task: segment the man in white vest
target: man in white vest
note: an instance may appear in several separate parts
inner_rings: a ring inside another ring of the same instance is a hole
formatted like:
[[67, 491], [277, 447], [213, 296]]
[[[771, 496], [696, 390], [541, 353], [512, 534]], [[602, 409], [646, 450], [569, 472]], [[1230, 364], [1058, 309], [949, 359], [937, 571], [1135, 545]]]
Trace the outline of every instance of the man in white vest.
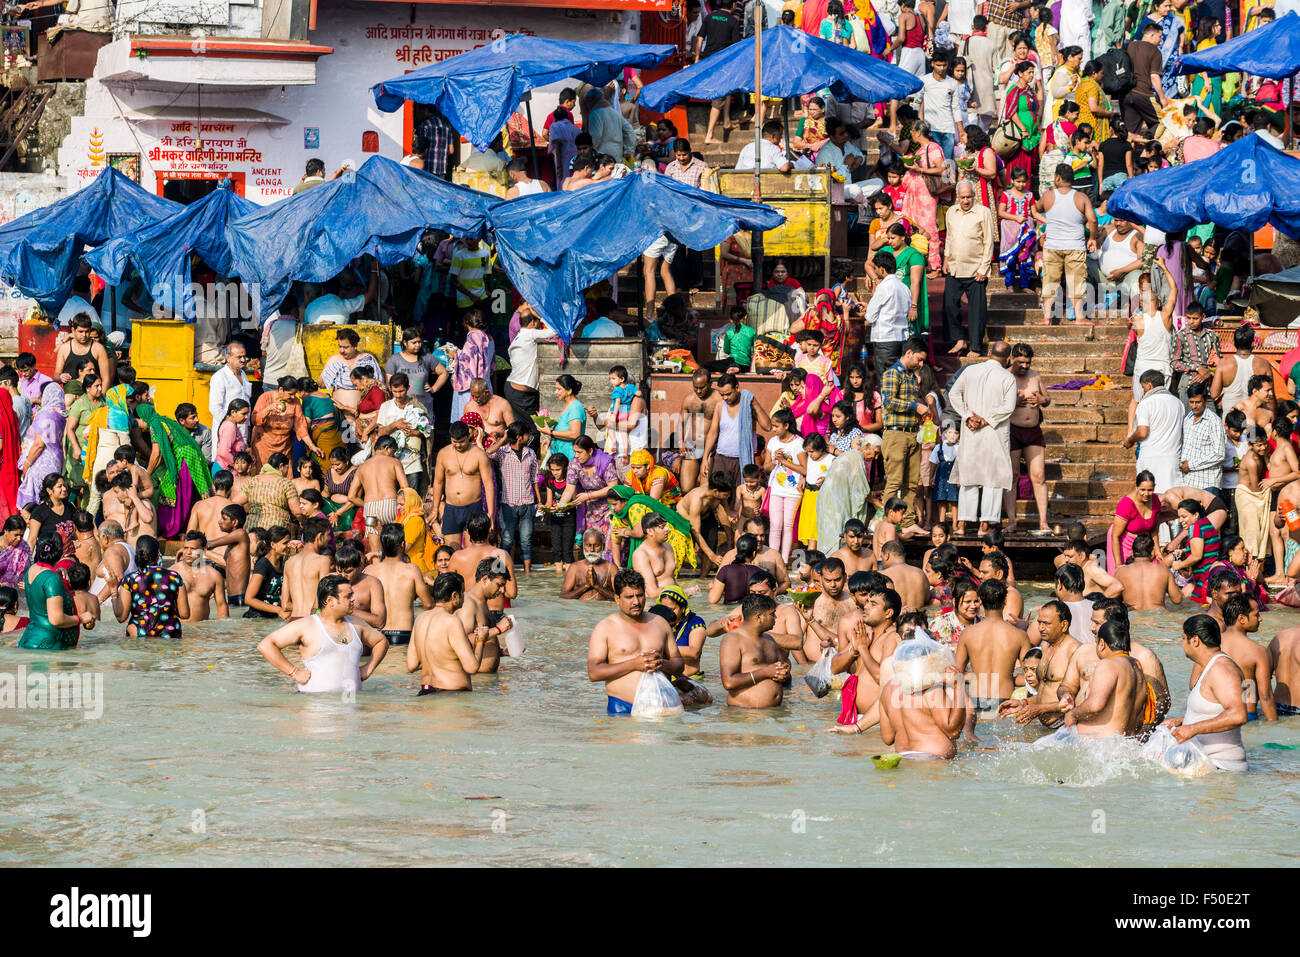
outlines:
[[1015, 377], [1008, 370], [1011, 348], [1007, 342], [1001, 341], [991, 347], [989, 360], [965, 368], [956, 379], [949, 393], [949, 405], [962, 418], [957, 457], [949, 481], [959, 486], [958, 511], [958, 535], [965, 535], [968, 523], [979, 520], [979, 534], [985, 534], [991, 525], [1001, 521], [1003, 491], [1012, 488], [1013, 477], [1010, 461], [1010, 437], [1009, 420], [1016, 407], [1017, 389]]

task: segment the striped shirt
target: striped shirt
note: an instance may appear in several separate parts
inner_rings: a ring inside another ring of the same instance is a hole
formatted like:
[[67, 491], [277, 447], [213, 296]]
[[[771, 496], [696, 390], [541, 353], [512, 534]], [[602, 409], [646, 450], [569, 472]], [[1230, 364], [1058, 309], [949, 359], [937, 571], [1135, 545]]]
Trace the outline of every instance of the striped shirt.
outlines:
[[531, 447], [525, 446], [522, 452], [517, 453], [503, 442], [494, 456], [501, 471], [502, 503], [511, 506], [531, 505], [537, 503], [536, 490], [536, 480], [538, 472], [538, 463], [536, 454]]
[[1183, 422], [1183, 442], [1181, 459], [1188, 464], [1189, 471], [1183, 474], [1187, 485], [1203, 489], [1220, 488], [1226, 441], [1226, 436], [1222, 420], [1207, 408], [1198, 420], [1191, 412], [1186, 415]]
[[1190, 577], [1199, 579], [1206, 575], [1217, 560], [1219, 552], [1219, 532], [1207, 518], [1202, 517], [1189, 529], [1187, 541], [1190, 547], [1191, 540], [1199, 538], [1203, 543], [1201, 560], [1190, 570]]
[[1177, 372], [1194, 372], [1209, 365], [1209, 359], [1211, 355], [1218, 357], [1222, 355], [1217, 334], [1213, 330], [1204, 328], [1195, 332], [1185, 327], [1176, 332], [1174, 339], [1174, 351], [1172, 361], [1172, 369]]
[[885, 371], [882, 378], [883, 414], [883, 427], [887, 430], [915, 431], [919, 428], [920, 418], [916, 410], [919, 399], [919, 384], [915, 375], [904, 367], [901, 360], [896, 362]]

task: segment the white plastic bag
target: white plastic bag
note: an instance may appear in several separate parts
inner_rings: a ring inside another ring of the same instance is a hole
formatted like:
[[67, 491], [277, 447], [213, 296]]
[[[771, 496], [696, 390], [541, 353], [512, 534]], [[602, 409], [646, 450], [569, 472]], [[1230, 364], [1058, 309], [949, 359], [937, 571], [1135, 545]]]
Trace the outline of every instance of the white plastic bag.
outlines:
[[835, 650], [832, 646], [826, 650], [821, 657], [804, 676], [804, 680], [816, 697], [821, 698], [827, 695], [831, 691], [832, 681], [831, 665]]
[[924, 630], [918, 628], [912, 638], [901, 642], [894, 653], [892, 665], [894, 678], [903, 694], [920, 693], [944, 683], [946, 679], [946, 668], [955, 667], [955, 659], [948, 648], [930, 637]]
[[515, 617], [511, 615], [506, 617], [510, 623], [510, 627], [504, 634], [506, 649], [509, 657], [514, 658], [523, 655], [526, 649], [526, 641]]
[[1173, 773], [1188, 777], [1197, 777], [1212, 773], [1217, 769], [1194, 738], [1179, 744], [1168, 727], [1160, 726], [1153, 730], [1142, 748], [1143, 756], [1160, 764], [1167, 770]]
[[681, 714], [684, 710], [680, 697], [668, 679], [661, 672], [648, 672], [643, 674], [635, 695], [631, 712], [633, 718], [648, 719], [652, 720]]

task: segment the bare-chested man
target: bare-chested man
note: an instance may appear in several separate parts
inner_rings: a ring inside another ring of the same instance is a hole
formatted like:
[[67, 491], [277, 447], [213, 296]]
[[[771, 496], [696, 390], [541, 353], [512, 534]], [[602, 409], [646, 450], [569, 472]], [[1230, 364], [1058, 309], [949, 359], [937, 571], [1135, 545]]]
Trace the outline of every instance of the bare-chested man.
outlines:
[[123, 530], [119, 522], [105, 521], [99, 527], [99, 538], [102, 551], [102, 557], [100, 565], [90, 589], [102, 603], [115, 594], [122, 579], [129, 573], [135, 570], [134, 547], [126, 543]]
[[717, 405], [722, 401], [720, 395], [712, 387], [709, 370], [697, 368], [691, 379], [692, 392], [683, 400], [681, 408], [681, 432], [683, 456], [681, 466], [680, 483], [683, 490], [688, 492], [695, 488], [698, 481], [706, 436]]
[[426, 517], [435, 530], [449, 542], [458, 541], [471, 516], [483, 509], [485, 501], [490, 526], [496, 507], [496, 492], [491, 463], [483, 449], [472, 443], [469, 427], [461, 422], [452, 422], [448, 429], [450, 444], [439, 452], [436, 458], [434, 476], [426, 506]]
[[212, 480], [212, 491], [209, 496], [195, 503], [191, 511], [186, 530], [201, 532], [210, 540], [218, 537], [222, 534], [219, 525], [222, 509], [232, 503], [231, 492], [233, 487], [234, 477], [230, 472], [223, 470], [216, 473]]
[[824, 643], [838, 640], [841, 618], [857, 611], [855, 601], [846, 588], [847, 578], [843, 562], [838, 559], [826, 558], [819, 565], [822, 593], [813, 604], [811, 610], [797, 605], [799, 615], [804, 619], [806, 634], [804, 648], [805, 657], [810, 661], [817, 661]]
[[1023, 630], [1006, 621], [1003, 615], [1007, 592], [1007, 585], [998, 579], [991, 579], [979, 585], [978, 596], [987, 617], [963, 629], [956, 648], [956, 668], [964, 673], [969, 664], [971, 673], [967, 677], [970, 702], [966, 719], [966, 734], [973, 738], [979, 716], [995, 717], [1001, 704], [1012, 696], [1015, 688], [1014, 670], [1030, 647], [1028, 636]]
[[102, 560], [102, 550], [95, 527], [94, 516], [85, 510], [77, 510], [73, 516], [75, 534], [74, 547], [76, 560], [91, 570], [92, 576], [96, 573]]
[[1076, 540], [1067, 543], [1063, 551], [1064, 561], [1078, 565], [1084, 574], [1085, 584], [1083, 590], [1084, 595], [1099, 592], [1108, 597], [1119, 597], [1123, 590], [1122, 584], [1101, 566], [1088, 548], [1086, 541]]
[[210, 563], [199, 563], [207, 546], [206, 538], [202, 532], [192, 531], [186, 533], [184, 542], [173, 568], [182, 579], [187, 593], [189, 614], [183, 621], [187, 623], [209, 620], [210, 606], [215, 603], [218, 618], [229, 618], [224, 577]]
[[1221, 630], [1226, 627], [1223, 615], [1224, 606], [1229, 598], [1244, 591], [1244, 585], [1240, 578], [1231, 568], [1215, 567], [1206, 579], [1205, 594], [1208, 602], [1204, 613], [1213, 618]]
[[331, 535], [329, 521], [319, 518], [309, 518], [302, 521], [302, 547], [285, 560], [283, 568], [283, 592], [287, 599], [287, 605], [293, 618], [306, 617], [315, 611], [316, 588], [320, 580], [331, 573], [333, 568], [332, 558], [323, 552], [329, 547]]
[[[772, 575], [776, 582], [776, 594], [783, 592], [789, 587], [788, 567], [782, 558], [779, 550], [769, 546], [768, 523], [764, 516], [744, 520], [737, 532], [737, 538], [746, 534], [754, 536], [758, 540], [759, 548], [751, 563]], [[736, 550], [734, 546], [722, 558], [721, 566], [725, 566], [734, 562]]]
[[[836, 654], [832, 662], [832, 673], [849, 671], [858, 678], [854, 696], [854, 720], [845, 724], [838, 723], [827, 730], [840, 733], [861, 733], [879, 722], [879, 699], [882, 662], [893, 652], [899, 641], [896, 623], [902, 607], [900, 595], [875, 573], [859, 572], [852, 577], [849, 587], [855, 604], [860, 608], [859, 613], [842, 617], [836, 638]], [[850, 684], [846, 681], [844, 694], [848, 693]]]
[[486, 629], [480, 629], [471, 634], [467, 633], [457, 613], [462, 605], [465, 588], [463, 578], [457, 573], [451, 572], [438, 575], [431, 589], [432, 607], [416, 617], [407, 651], [407, 671], [421, 671], [421, 687], [418, 697], [441, 692], [472, 690], [471, 675], [478, 671], [484, 650]]
[[[867, 540], [866, 526], [858, 519], [849, 519], [844, 524], [841, 537], [842, 545], [828, 556], [842, 561], [849, 576], [858, 571], [871, 571], [876, 569], [877, 563], [873, 548]], [[883, 560], [881, 564], [883, 570]]]
[[736, 519], [727, 508], [727, 504], [734, 494], [734, 485], [728, 477], [719, 471], [709, 476], [707, 485], [700, 485], [685, 494], [676, 505], [676, 511], [690, 522], [693, 537], [699, 550], [707, 561], [699, 570], [707, 577], [710, 563], [720, 568], [726, 563], [715, 550], [716, 541], [714, 534], [719, 528], [726, 530], [735, 526]]
[[503, 613], [506, 599], [514, 600], [517, 596], [517, 582], [515, 576], [512, 556], [502, 549], [492, 546], [488, 541], [491, 531], [491, 522], [487, 514], [480, 509], [469, 517], [465, 527], [465, 534], [469, 544], [455, 553], [449, 563], [449, 570], [457, 572], [467, 581], [474, 580], [479, 563], [486, 558], [498, 560], [509, 576], [505, 589], [488, 601], [488, 608], [497, 618]]
[[1048, 729], [1059, 727], [1062, 719], [1058, 702], [1058, 690], [1067, 672], [1072, 659], [1081, 646], [1079, 641], [1070, 634], [1072, 614], [1068, 606], [1056, 598], [1046, 602], [1038, 611], [1036, 620], [1041, 656], [1037, 665], [1037, 694], [1029, 698], [1005, 700], [999, 707], [998, 716], [1012, 715], [1018, 724], [1023, 725], [1038, 717]]
[[[320, 610], [319, 614], [288, 623], [269, 634], [258, 644], [258, 650], [275, 668], [295, 681], [300, 692], [355, 693], [380, 665], [388, 650], [387, 642], [376, 629], [351, 617], [352, 589], [343, 577], [331, 574], [319, 581], [316, 602]], [[283, 654], [284, 650], [295, 645], [301, 646], [302, 664], [295, 667]], [[360, 659], [367, 648], [372, 659], [364, 668], [360, 667]]]
[[338, 574], [343, 576], [350, 585], [353, 608], [351, 614], [376, 629], [386, 628], [386, 609], [383, 588], [378, 579], [364, 573], [365, 560], [360, 550], [350, 544], [340, 544], [335, 553], [334, 562]]
[[904, 612], [923, 610], [929, 605], [931, 591], [929, 581], [923, 571], [907, 563], [905, 550], [901, 542], [894, 540], [884, 544], [881, 549], [884, 561], [880, 571], [893, 582], [894, 588], [898, 591]]
[[984, 554], [979, 562], [978, 573], [980, 581], [997, 580], [1007, 585], [1007, 596], [1003, 611], [1003, 619], [1018, 627], [1024, 627], [1024, 598], [1019, 589], [1008, 584], [1007, 580], [1010, 573], [1010, 566], [1004, 554], [1000, 550]]
[[955, 667], [946, 671], [947, 682], [918, 693], [903, 694], [897, 681], [891, 680], [882, 688], [880, 696], [880, 720], [882, 741], [909, 760], [952, 759], [956, 755], [955, 740], [962, 732], [968, 708], [963, 679]]
[[111, 480], [110, 488], [102, 494], [102, 509], [105, 520], [117, 522], [124, 530], [126, 541], [134, 547], [141, 535], [157, 536], [157, 514], [153, 503], [140, 497], [130, 472], [122, 470]]
[[251, 572], [250, 545], [249, 533], [245, 530], [246, 512], [243, 506], [231, 504], [221, 508], [218, 523], [218, 537], [209, 537], [207, 541], [210, 550], [224, 548], [225, 552], [216, 563], [225, 578], [228, 604], [230, 608], [244, 607], [245, 593]]
[[642, 575], [646, 583], [646, 595], [648, 601], [656, 600], [662, 589], [675, 586], [675, 557], [673, 549], [668, 543], [669, 526], [663, 516], [656, 513], [649, 513], [642, 519], [641, 524], [644, 531], [644, 540], [633, 554], [632, 567]]
[[396, 440], [390, 435], [376, 438], [372, 455], [358, 467], [349, 490], [348, 499], [351, 504], [363, 509], [368, 550], [376, 554], [380, 553], [379, 532], [383, 525], [397, 520], [402, 501], [401, 490], [410, 487], [397, 453]]
[[1075, 727], [1080, 735], [1099, 737], [1119, 735], [1135, 736], [1144, 724], [1143, 716], [1148, 707], [1150, 691], [1141, 667], [1129, 654], [1129, 630], [1126, 622], [1115, 620], [1106, 622], [1099, 631], [1095, 645], [1095, 653], [1098, 659], [1085, 697], [1076, 704], [1063, 698], [1061, 702], [1065, 709], [1064, 727]]
[[1137, 536], [1132, 545], [1132, 560], [1116, 570], [1115, 577], [1122, 586], [1122, 596], [1129, 608], [1135, 611], [1161, 609], [1166, 599], [1175, 606], [1183, 601], [1182, 591], [1167, 565], [1153, 560], [1154, 539], [1148, 532]]
[[1270, 666], [1276, 681], [1274, 696], [1274, 705], [1280, 718], [1300, 715], [1300, 626], [1282, 630], [1273, 638], [1268, 647]]
[[563, 599], [592, 600], [615, 600], [612, 588], [613, 577], [618, 569], [612, 562], [603, 557], [604, 535], [596, 529], [587, 529], [582, 538], [582, 560], [571, 563], [566, 568], [565, 579], [559, 596]]
[[384, 596], [385, 620], [382, 632], [391, 645], [405, 645], [409, 643], [414, 619], [414, 602], [418, 598], [425, 610], [433, 608], [432, 591], [418, 568], [405, 557], [405, 532], [401, 525], [389, 522], [380, 529], [380, 543], [383, 559], [369, 568], [367, 574], [379, 582]]
[[[1043, 419], [1042, 409], [1050, 405], [1050, 395], [1043, 385], [1039, 373], [1030, 369], [1034, 352], [1027, 343], [1017, 343], [1012, 347], [1009, 370], [1015, 376], [1017, 392], [1016, 407], [1009, 420], [1012, 474], [1018, 474], [1022, 457], [1027, 461], [1029, 474], [1039, 515], [1039, 529], [1046, 532], [1049, 528], [1047, 517], [1048, 511], [1045, 475], [1045, 441], [1041, 427]], [[1005, 530], [1008, 534], [1016, 530], [1017, 521], [1013, 489], [1004, 493], [1004, 510], [1009, 517]]]
[[504, 441], [507, 427], [515, 421], [514, 415], [508, 401], [503, 397], [492, 393], [486, 379], [476, 378], [471, 381], [469, 389], [470, 397], [465, 406], [464, 413], [477, 413], [483, 422], [485, 431], [494, 438], [494, 445]]
[[598, 623], [590, 638], [587, 664], [589, 681], [604, 682], [607, 695], [607, 713], [616, 715], [630, 714], [642, 673], [659, 672], [670, 677], [681, 675], [684, 665], [667, 622], [658, 616], [645, 614], [645, 581], [639, 573], [629, 568], [618, 572], [614, 580], [615, 602], [618, 610]]
[[[1155, 705], [1154, 713], [1147, 715], [1147, 724], [1153, 726], [1164, 718], [1171, 704], [1166, 674], [1161, 659], [1148, 647], [1130, 636], [1128, 652], [1141, 668], [1152, 689]], [[1101, 627], [1106, 621], [1119, 620], [1129, 625], [1128, 608], [1120, 599], [1107, 598], [1096, 601], [1092, 610], [1090, 625], [1091, 637], [1095, 640]]]
[[[1259, 603], [1254, 597], [1239, 593], [1229, 598], [1224, 606], [1224, 617], [1229, 626], [1222, 631], [1220, 650], [1231, 658], [1241, 670], [1243, 678], [1243, 698], [1248, 716], [1255, 714], [1257, 710], [1265, 720], [1278, 721], [1278, 712], [1273, 695], [1273, 668], [1268, 649], [1254, 641], [1250, 636], [1258, 631], [1261, 624]], [[1194, 664], [1190, 681], [1194, 685], [1202, 670], [1200, 664]]]
[[477, 673], [495, 673], [498, 669], [502, 655], [500, 637], [508, 631], [513, 624], [508, 616], [493, 615], [487, 603], [501, 595], [510, 577], [498, 559], [489, 557], [481, 560], [475, 568], [475, 584], [465, 590], [463, 605], [457, 613], [467, 633], [476, 633], [481, 626], [484, 630], [484, 642]]
[[728, 693], [727, 704], [736, 707], [759, 708], [779, 706], [783, 702], [784, 683], [790, 672], [790, 664], [784, 660], [776, 642], [769, 633], [776, 624], [776, 603], [769, 595], [750, 594], [741, 603], [741, 625], [724, 635], [719, 650], [720, 679]]
[[1271, 371], [1265, 374], [1252, 375], [1247, 384], [1247, 396], [1236, 404], [1234, 408], [1243, 412], [1249, 425], [1253, 425], [1261, 429], [1266, 429], [1273, 424], [1275, 415], [1275, 397]]

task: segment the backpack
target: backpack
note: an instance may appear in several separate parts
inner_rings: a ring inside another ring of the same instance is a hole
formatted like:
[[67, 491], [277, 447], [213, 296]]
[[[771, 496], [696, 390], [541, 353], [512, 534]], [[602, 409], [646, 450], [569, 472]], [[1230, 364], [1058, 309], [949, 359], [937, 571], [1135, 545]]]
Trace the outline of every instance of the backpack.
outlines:
[[1135, 86], [1135, 77], [1132, 63], [1128, 55], [1123, 49], [1115, 48], [1105, 52], [1097, 59], [1103, 67], [1100, 86], [1107, 95], [1115, 97], [1123, 97]]

